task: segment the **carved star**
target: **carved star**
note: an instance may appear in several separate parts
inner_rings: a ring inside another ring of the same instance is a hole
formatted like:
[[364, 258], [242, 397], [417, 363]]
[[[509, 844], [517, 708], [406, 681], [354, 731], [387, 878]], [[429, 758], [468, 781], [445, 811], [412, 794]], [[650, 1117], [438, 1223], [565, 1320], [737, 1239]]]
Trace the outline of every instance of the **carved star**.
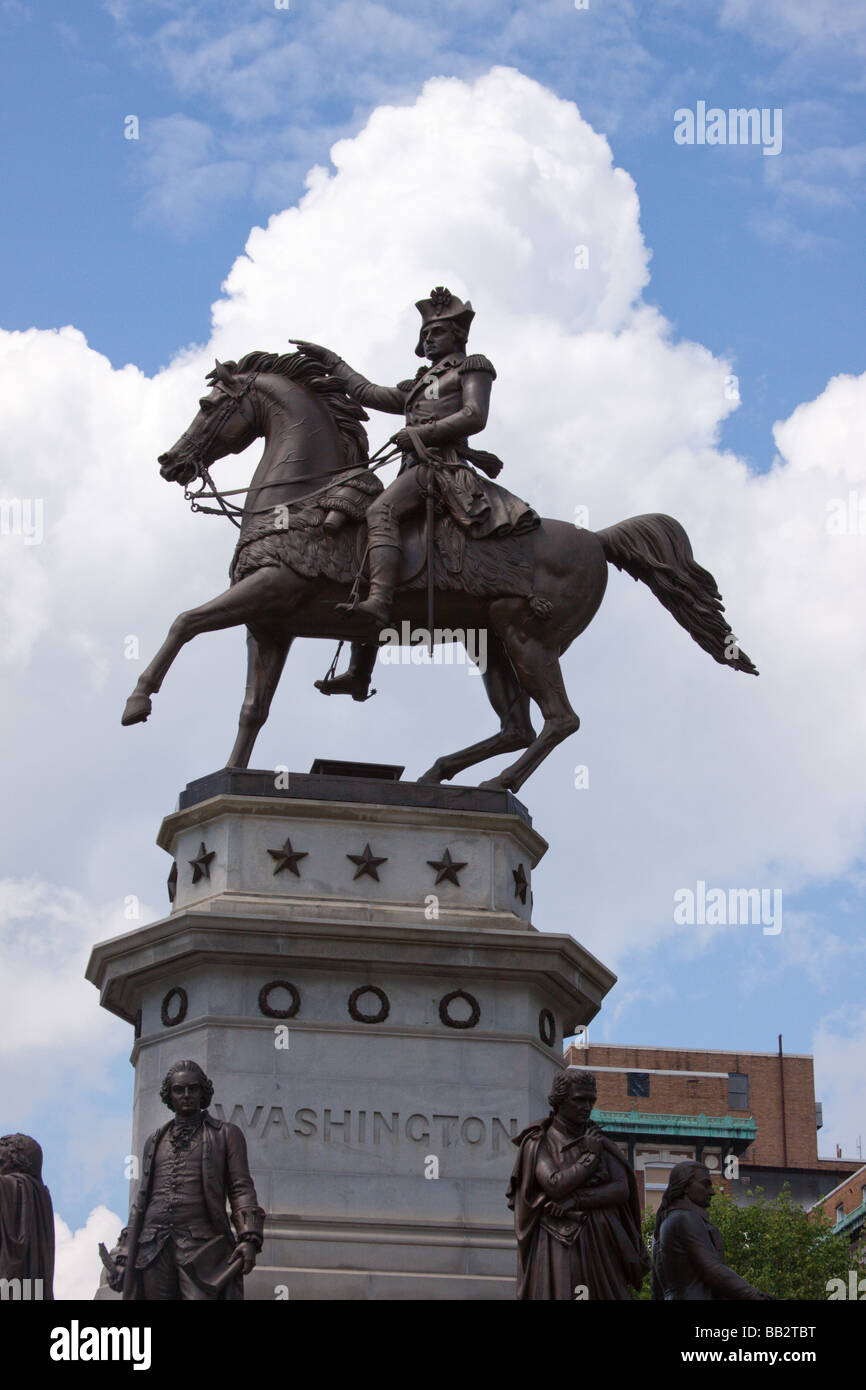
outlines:
[[205, 843], [201, 841], [199, 855], [194, 859], [188, 861], [193, 869], [192, 881], [194, 885], [204, 878], [210, 879], [210, 862], [217, 855], [215, 851], [206, 851]]
[[450, 854], [450, 850], [446, 848], [441, 861], [427, 861], [429, 866], [437, 871], [435, 885], [448, 881], [459, 887], [458, 871], [467, 866], [467, 861], [461, 862], [453, 861]]
[[386, 857], [373, 857], [369, 843], [365, 845], [363, 855], [346, 854], [348, 858], [357, 866], [353, 879], [356, 880], [363, 876], [368, 876], [379, 883], [378, 866], [388, 861]]
[[515, 894], [520, 900], [525, 905], [528, 886], [528, 882], [522, 861], [516, 870], [512, 870], [512, 874], [514, 879], [514, 890]]
[[284, 847], [279, 850], [268, 849], [268, 853], [276, 862], [273, 872], [274, 876], [287, 868], [295, 876], [300, 878], [300, 872], [297, 866], [300, 860], [308, 856], [308, 852], [301, 852], [293, 851], [290, 838], [287, 838]]

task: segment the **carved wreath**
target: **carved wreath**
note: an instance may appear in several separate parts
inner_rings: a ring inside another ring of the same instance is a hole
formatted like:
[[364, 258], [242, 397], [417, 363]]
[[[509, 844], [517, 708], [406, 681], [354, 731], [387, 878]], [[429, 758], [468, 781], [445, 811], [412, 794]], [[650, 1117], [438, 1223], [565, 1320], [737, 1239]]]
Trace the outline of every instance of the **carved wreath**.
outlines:
[[[258, 1004], [261, 1013], [267, 1017], [282, 1019], [292, 1018], [299, 1012], [301, 1000], [299, 992], [295, 986], [286, 980], [274, 980], [262, 986], [258, 996]], [[270, 993], [277, 989], [282, 989], [290, 995], [290, 1002], [287, 1008], [281, 1009], [274, 1006], [269, 1002]]]
[[555, 1038], [555, 1021], [553, 1013], [549, 1009], [545, 1008], [540, 1011], [538, 1023], [539, 1035], [543, 1043], [548, 1046], [552, 1046]]
[[[386, 1020], [390, 1012], [390, 1002], [385, 992], [376, 986], [367, 984], [352, 991], [348, 1001], [348, 1010], [350, 1015], [354, 1020], [368, 1024], [377, 1024]], [[358, 1009], [358, 999], [366, 993], [373, 993], [380, 1000], [380, 1008], [375, 1014], [367, 1014]]]
[[[456, 1029], [470, 1029], [475, 1027], [481, 1018], [481, 1008], [476, 998], [471, 994], [463, 990], [459, 989], [448, 994], [441, 999], [439, 1005], [439, 1018], [444, 1025]], [[452, 1017], [449, 1012], [449, 1007], [456, 999], [461, 999], [469, 1004], [471, 1012], [467, 1019], [457, 1019]]]
[[[169, 1027], [175, 1026], [185, 1019], [188, 1007], [188, 996], [186, 990], [181, 987], [174, 987], [168, 991], [163, 999], [161, 1007], [161, 1019], [164, 1026]], [[175, 1014], [170, 1013], [171, 1004], [177, 1000], [177, 1010]]]

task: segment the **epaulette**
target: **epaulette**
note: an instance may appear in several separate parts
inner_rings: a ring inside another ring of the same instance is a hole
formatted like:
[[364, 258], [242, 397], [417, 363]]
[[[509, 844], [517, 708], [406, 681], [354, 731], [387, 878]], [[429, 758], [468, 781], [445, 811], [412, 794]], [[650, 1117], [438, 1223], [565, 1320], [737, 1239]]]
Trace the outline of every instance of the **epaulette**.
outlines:
[[460, 363], [457, 369], [460, 375], [468, 371], [482, 371], [488, 373], [495, 381], [497, 374], [492, 363], [487, 357], [481, 354], [474, 354], [466, 357], [464, 361]]
[[421, 366], [418, 370], [414, 378], [405, 380], [397, 383], [397, 389], [407, 394], [413, 387], [427, 372], [429, 368], [425, 366]]

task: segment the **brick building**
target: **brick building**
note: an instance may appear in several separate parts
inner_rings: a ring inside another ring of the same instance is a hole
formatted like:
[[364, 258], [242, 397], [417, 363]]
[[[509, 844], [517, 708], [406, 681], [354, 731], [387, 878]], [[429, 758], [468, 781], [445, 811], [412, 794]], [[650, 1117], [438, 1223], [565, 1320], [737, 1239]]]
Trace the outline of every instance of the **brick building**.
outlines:
[[740, 1204], [747, 1205], [759, 1187], [771, 1199], [788, 1183], [795, 1201], [808, 1208], [859, 1169], [862, 1160], [824, 1159], [818, 1157], [817, 1132], [822, 1123], [820, 1103], [816, 1105], [812, 1056], [778, 1051], [758, 1053], [600, 1044], [579, 1039], [565, 1050], [567, 1064], [594, 1072], [599, 1093], [594, 1117], [621, 1146], [635, 1169], [646, 1206], [657, 1207], [674, 1164], [685, 1159], [703, 1160]]
[[855, 1172], [844, 1179], [814, 1205], [812, 1209], [822, 1208], [834, 1223], [834, 1232], [848, 1235], [852, 1245], [860, 1246], [864, 1236], [864, 1226], [866, 1226], [866, 1165], [862, 1165]]

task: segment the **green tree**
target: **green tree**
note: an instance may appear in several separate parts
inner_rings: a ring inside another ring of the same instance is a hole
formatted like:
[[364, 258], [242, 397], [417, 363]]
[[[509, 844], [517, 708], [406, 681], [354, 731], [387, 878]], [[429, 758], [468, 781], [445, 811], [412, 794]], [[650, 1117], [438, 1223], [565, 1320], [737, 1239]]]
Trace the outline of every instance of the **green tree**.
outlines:
[[[715, 1193], [709, 1209], [710, 1220], [719, 1228], [724, 1241], [726, 1263], [755, 1287], [779, 1300], [823, 1300], [827, 1298], [827, 1282], [835, 1278], [847, 1279], [848, 1272], [855, 1264], [848, 1238], [843, 1235], [833, 1235], [831, 1222], [823, 1211], [808, 1213], [794, 1201], [787, 1184], [779, 1196], [770, 1201], [756, 1188], [757, 1198], [746, 1207], [740, 1207], [724, 1192]], [[643, 1238], [650, 1250], [655, 1214], [647, 1211], [643, 1220]], [[650, 1298], [650, 1279], [648, 1275], [638, 1298]]]

